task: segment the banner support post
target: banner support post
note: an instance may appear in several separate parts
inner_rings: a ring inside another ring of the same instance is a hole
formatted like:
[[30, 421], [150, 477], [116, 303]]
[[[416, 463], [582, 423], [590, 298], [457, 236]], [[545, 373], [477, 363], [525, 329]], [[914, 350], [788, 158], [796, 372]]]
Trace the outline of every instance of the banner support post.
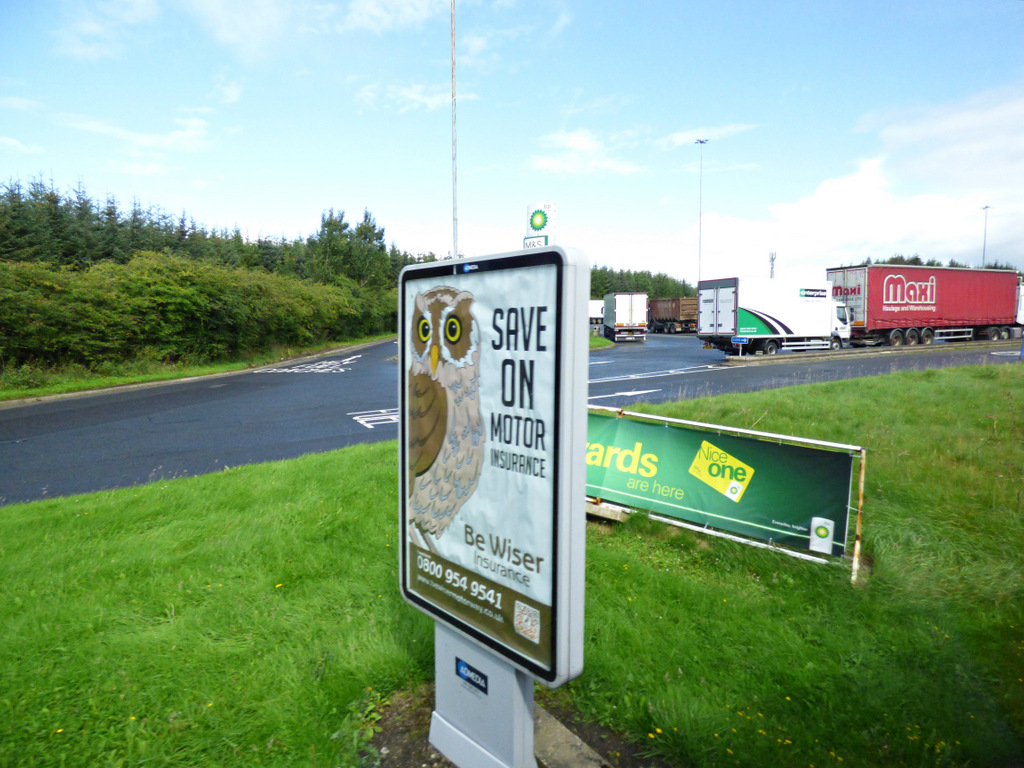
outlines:
[[862, 523], [862, 515], [866, 467], [866, 449], [861, 448], [860, 457], [860, 466], [858, 488], [858, 499], [856, 529], [851, 577], [851, 583], [856, 585], [859, 572]]

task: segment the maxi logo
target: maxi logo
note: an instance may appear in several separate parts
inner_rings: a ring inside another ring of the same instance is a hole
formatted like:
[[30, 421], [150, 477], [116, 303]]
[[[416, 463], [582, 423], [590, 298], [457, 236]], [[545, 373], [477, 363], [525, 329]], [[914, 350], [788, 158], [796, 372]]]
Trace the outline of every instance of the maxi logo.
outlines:
[[735, 502], [739, 502], [749, 484], [754, 473], [754, 468], [746, 464], [705, 440], [701, 445], [689, 469], [690, 473], [712, 488]]
[[897, 273], [886, 276], [883, 283], [883, 308], [893, 305], [925, 305], [934, 306], [937, 302], [937, 291], [936, 278], [933, 274], [925, 281], [910, 281], [902, 274]]
[[456, 657], [456, 672], [458, 677], [487, 695], [488, 691], [488, 679], [486, 675], [473, 667], [463, 660]]

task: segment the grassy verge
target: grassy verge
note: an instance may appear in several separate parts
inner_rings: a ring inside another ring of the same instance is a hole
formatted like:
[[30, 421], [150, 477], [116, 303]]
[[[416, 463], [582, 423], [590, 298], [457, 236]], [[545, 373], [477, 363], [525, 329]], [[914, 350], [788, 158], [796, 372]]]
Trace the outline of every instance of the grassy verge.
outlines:
[[606, 338], [602, 335], [595, 335], [591, 333], [588, 338], [589, 344], [589, 349], [598, 349], [604, 347], [612, 346], [614, 343]]
[[[585, 675], [557, 692], [591, 719], [616, 727], [680, 766], [1006, 766], [1020, 763], [1024, 727], [1024, 366], [1005, 365], [924, 372], [698, 400], [650, 409], [676, 416], [864, 445], [869, 451], [864, 547], [871, 565], [861, 586], [850, 586], [848, 565], [821, 566], [661, 526], [638, 515], [627, 525], [592, 524], [588, 529]], [[0, 508], [0, 765], [313, 765], [360, 766], [360, 724], [383, 696], [432, 676], [432, 625], [397, 595], [396, 446], [391, 442], [132, 489]]]
[[29, 365], [0, 367], [0, 401], [64, 394], [104, 388], [217, 374], [268, 365], [287, 359], [306, 356], [392, 337], [393, 333], [359, 339], [342, 344], [338, 343], [312, 348], [280, 348], [234, 360], [192, 365], [179, 363], [173, 364], [143, 360], [103, 364], [94, 369], [74, 364], [57, 368]]
[[395, 445], [390, 443], [137, 488], [3, 509], [1, 556], [4, 584], [0, 639], [3, 681], [0, 707], [0, 765], [308, 765], [314, 746], [322, 765], [356, 765], [356, 725], [372, 701], [373, 691], [391, 689], [423, 676], [433, 667], [431, 622], [404, 607], [396, 589]]

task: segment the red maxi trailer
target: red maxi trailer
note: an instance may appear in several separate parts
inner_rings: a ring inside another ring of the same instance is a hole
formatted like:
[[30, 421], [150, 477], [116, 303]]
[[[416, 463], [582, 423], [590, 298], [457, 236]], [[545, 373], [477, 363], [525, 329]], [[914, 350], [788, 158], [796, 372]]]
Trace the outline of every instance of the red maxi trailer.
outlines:
[[827, 269], [827, 279], [833, 283], [833, 297], [847, 306], [852, 312], [851, 343], [858, 346], [880, 344], [895, 346], [931, 343], [935, 340], [1006, 339], [1020, 334], [1018, 330], [1024, 322], [1024, 297], [1019, 276], [1015, 271], [897, 265], [864, 265]]

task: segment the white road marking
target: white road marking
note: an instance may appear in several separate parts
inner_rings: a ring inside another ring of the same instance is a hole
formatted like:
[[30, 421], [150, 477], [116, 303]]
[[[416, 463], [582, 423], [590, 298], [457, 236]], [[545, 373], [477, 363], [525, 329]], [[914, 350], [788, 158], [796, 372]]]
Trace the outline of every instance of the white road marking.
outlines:
[[399, 412], [397, 407], [392, 409], [384, 409], [346, 413], [355, 421], [368, 429], [372, 429], [378, 426], [387, 424], [398, 423], [399, 419]]
[[627, 397], [632, 396], [634, 397], [662, 391], [659, 389], [652, 389], [650, 390], [638, 390], [627, 392], [620, 392], [611, 394], [592, 396], [588, 397], [588, 400], [609, 398], [614, 397]]
[[622, 381], [626, 381], [669, 376], [674, 376], [700, 372], [726, 370], [719, 366], [715, 365], [702, 365], [688, 368], [655, 371], [601, 378], [590, 379], [588, 384]]
[[351, 370], [351, 364], [360, 358], [360, 354], [340, 360], [330, 360], [301, 364], [288, 367], [270, 368], [262, 369], [256, 372], [263, 373], [343, 373]]

